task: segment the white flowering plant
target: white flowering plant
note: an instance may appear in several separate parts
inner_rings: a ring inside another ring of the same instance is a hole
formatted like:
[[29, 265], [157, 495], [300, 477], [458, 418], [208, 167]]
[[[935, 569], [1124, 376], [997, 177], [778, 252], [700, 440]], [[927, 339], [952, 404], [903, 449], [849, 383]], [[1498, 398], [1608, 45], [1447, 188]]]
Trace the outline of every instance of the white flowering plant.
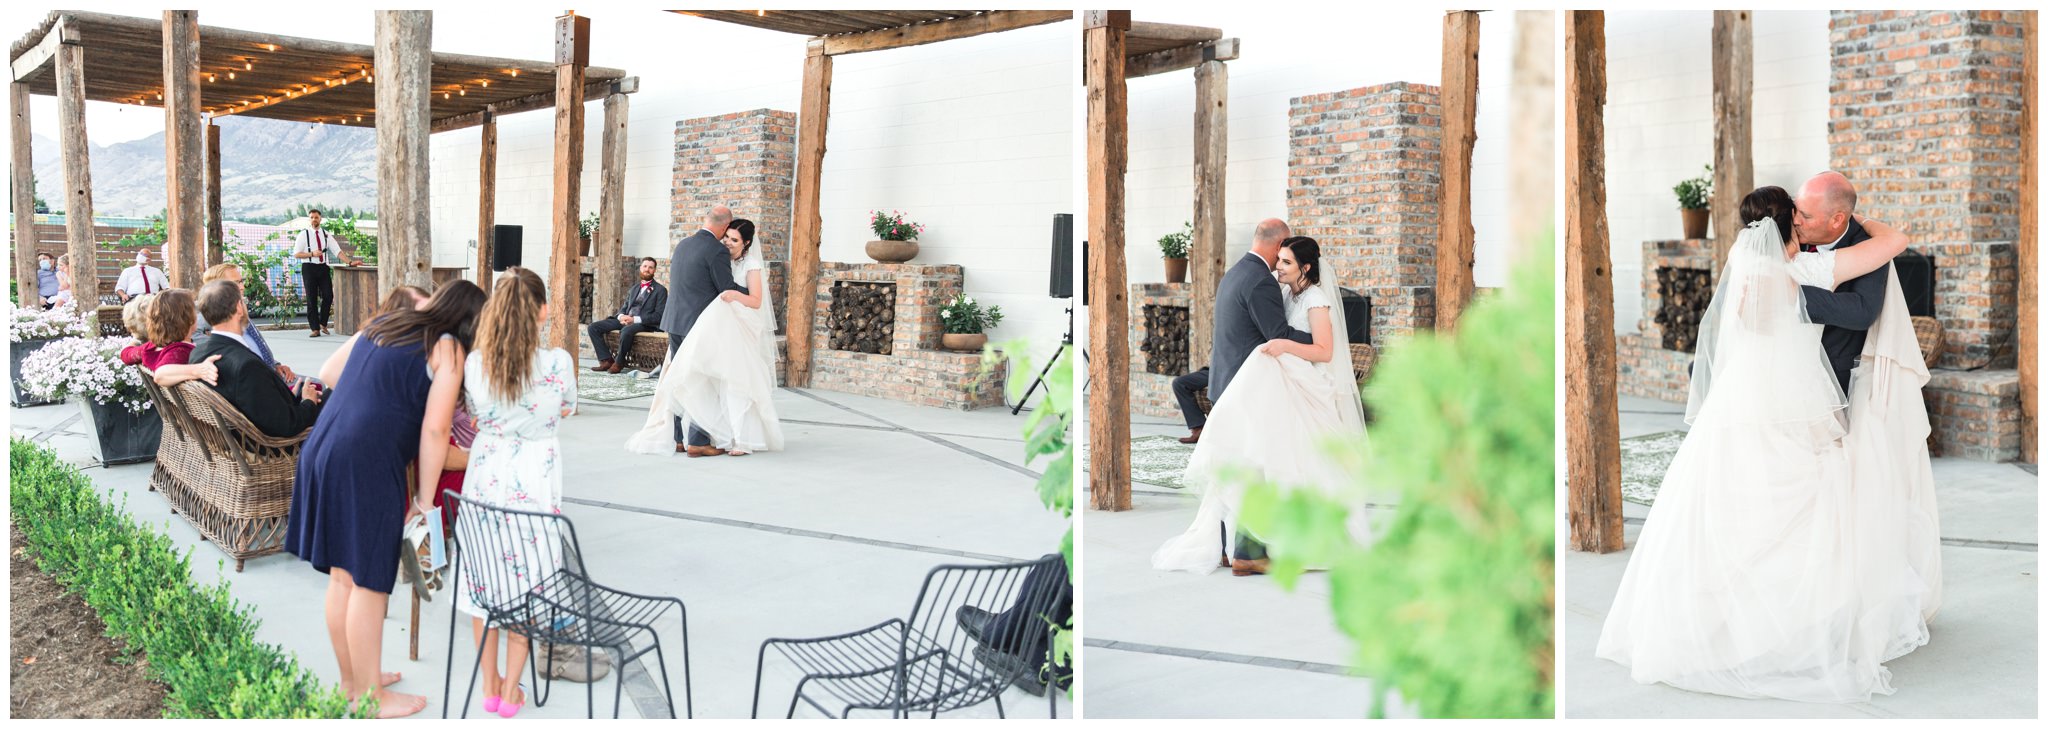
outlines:
[[61, 307], [47, 311], [32, 307], [17, 307], [9, 305], [10, 341], [16, 343], [31, 341], [86, 336], [95, 324], [71, 307]]
[[945, 334], [979, 334], [998, 325], [1003, 317], [999, 306], [981, 307], [971, 296], [957, 295], [939, 310]]
[[143, 385], [141, 368], [120, 363], [119, 352], [123, 348], [137, 343], [132, 337], [114, 337], [100, 338], [70, 337], [52, 342], [24, 359], [21, 366], [21, 386], [28, 393], [48, 400], [60, 400], [72, 397], [86, 397], [101, 405], [119, 405], [134, 413], [141, 413], [154, 406]]

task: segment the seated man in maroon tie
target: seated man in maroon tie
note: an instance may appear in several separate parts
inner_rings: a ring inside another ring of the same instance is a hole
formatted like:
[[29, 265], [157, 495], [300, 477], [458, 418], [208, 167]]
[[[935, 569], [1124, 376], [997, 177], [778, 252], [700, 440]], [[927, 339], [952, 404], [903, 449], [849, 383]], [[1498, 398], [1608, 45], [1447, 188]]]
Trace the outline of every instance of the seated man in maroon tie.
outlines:
[[[662, 316], [667, 305], [668, 289], [654, 280], [657, 267], [656, 259], [649, 257], [641, 259], [638, 274], [638, 282], [626, 292], [624, 301], [613, 318], [596, 321], [590, 324], [587, 331], [599, 362], [591, 370], [616, 374], [623, 370], [623, 353], [631, 350], [635, 335], [644, 332], [660, 332]], [[622, 351], [615, 355], [603, 336], [612, 331], [619, 331], [618, 347]]]

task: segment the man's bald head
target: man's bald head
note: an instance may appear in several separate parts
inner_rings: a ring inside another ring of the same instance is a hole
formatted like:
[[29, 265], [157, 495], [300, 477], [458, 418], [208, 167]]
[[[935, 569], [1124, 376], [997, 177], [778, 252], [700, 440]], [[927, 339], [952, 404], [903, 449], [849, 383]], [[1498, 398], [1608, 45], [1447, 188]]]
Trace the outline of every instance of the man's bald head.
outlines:
[[722, 238], [735, 217], [729, 207], [722, 205], [715, 205], [706, 211], [704, 219], [704, 228], [715, 236]]
[[1269, 269], [1274, 266], [1283, 241], [1291, 235], [1290, 229], [1285, 221], [1275, 218], [1268, 218], [1255, 225], [1252, 252], [1264, 259]]
[[1846, 230], [1850, 218], [1855, 212], [1857, 195], [1853, 185], [1847, 177], [1836, 171], [1826, 171], [1812, 177], [1802, 185], [1795, 200], [1796, 211], [1794, 225], [1801, 241], [1817, 245], [1829, 243], [1839, 238]]

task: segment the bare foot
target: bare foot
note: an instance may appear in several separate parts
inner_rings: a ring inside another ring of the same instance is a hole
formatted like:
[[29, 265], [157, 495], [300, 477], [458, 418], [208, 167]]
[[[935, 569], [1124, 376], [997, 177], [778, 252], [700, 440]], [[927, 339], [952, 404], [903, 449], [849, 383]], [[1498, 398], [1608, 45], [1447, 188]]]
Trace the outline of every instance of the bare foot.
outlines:
[[388, 687], [403, 680], [403, 675], [399, 672], [382, 672], [380, 675], [380, 687]]
[[418, 695], [407, 694], [381, 689], [375, 693], [379, 708], [378, 719], [393, 719], [412, 715], [421, 712], [427, 706], [427, 697]]
[[726, 455], [737, 457], [750, 455], [750, 452], [741, 450], [729, 450]]

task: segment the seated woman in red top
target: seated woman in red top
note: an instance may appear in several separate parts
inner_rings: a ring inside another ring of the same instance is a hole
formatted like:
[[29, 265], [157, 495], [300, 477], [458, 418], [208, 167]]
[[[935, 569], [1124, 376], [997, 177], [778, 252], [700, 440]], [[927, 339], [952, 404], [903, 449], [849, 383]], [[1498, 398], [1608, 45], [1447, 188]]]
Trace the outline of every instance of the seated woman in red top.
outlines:
[[[125, 348], [121, 352], [122, 362], [142, 365], [153, 371], [157, 385], [167, 387], [193, 379], [200, 379], [212, 384], [217, 382], [218, 372], [211, 359], [203, 363], [191, 364], [188, 360], [194, 346], [191, 340], [197, 328], [196, 308], [191, 292], [183, 289], [173, 289], [132, 300], [124, 306], [123, 320], [143, 343]], [[138, 312], [139, 316], [130, 316], [130, 310]]]

